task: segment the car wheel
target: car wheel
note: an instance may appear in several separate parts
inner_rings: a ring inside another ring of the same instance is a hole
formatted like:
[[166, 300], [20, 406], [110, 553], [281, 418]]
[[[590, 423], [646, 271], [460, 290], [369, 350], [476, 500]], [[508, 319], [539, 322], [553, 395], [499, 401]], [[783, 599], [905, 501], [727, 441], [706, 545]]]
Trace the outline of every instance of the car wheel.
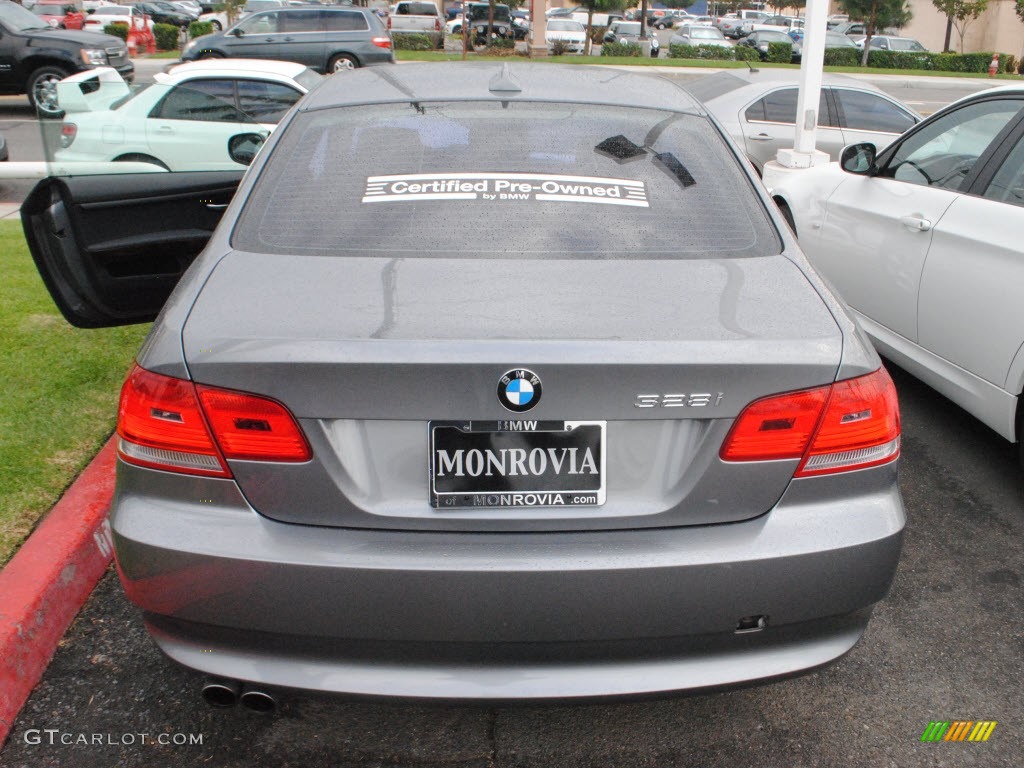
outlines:
[[154, 157], [139, 153], [130, 153], [115, 158], [113, 162], [135, 162], [151, 164], [159, 167], [169, 172], [170, 168], [165, 163]]
[[30, 103], [41, 118], [50, 119], [56, 119], [62, 117], [64, 113], [59, 107], [57, 100], [56, 84], [71, 73], [56, 65], [48, 65], [39, 68], [32, 72], [27, 81], [25, 89]]
[[328, 66], [328, 73], [334, 73], [347, 71], [351, 71], [359, 66], [358, 62], [351, 56], [347, 54], [338, 54], [332, 58]]
[[222, 31], [222, 27], [221, 23], [217, 20], [211, 20], [212, 29], [216, 32]]

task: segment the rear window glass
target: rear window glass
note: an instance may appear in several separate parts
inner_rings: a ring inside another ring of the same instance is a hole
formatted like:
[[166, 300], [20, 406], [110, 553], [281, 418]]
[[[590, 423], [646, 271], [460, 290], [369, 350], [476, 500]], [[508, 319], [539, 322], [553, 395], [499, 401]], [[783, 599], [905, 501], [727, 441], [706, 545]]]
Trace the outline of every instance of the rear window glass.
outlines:
[[437, 7], [431, 3], [419, 2], [406, 2], [397, 4], [396, 15], [424, 15], [437, 16], [438, 12]]
[[746, 176], [706, 119], [692, 114], [588, 105], [493, 102], [417, 103], [324, 109], [295, 115], [259, 178], [233, 235], [233, 246], [253, 252], [325, 255], [555, 259], [569, 258], [690, 258], [756, 256], [780, 252], [776, 235]]

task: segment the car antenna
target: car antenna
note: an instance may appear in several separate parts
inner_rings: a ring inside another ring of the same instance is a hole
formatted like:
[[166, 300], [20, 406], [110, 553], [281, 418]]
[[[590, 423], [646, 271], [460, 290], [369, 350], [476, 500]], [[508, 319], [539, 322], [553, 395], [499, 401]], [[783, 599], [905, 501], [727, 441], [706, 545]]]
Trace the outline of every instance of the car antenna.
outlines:
[[756, 73], [760, 71], [758, 68], [753, 67], [749, 60], [744, 60], [744, 63], [748, 66], [750, 73]]

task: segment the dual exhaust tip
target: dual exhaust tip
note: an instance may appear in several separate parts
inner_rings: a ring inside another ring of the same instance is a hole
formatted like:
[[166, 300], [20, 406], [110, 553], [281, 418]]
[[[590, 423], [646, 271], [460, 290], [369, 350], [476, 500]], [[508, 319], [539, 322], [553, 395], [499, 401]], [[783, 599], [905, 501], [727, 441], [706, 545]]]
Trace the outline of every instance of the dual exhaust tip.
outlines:
[[243, 686], [239, 681], [215, 679], [206, 682], [203, 686], [201, 694], [206, 703], [215, 708], [230, 708], [239, 703], [250, 710], [263, 713], [271, 713], [276, 709], [277, 703], [273, 695], [266, 691], [247, 685]]

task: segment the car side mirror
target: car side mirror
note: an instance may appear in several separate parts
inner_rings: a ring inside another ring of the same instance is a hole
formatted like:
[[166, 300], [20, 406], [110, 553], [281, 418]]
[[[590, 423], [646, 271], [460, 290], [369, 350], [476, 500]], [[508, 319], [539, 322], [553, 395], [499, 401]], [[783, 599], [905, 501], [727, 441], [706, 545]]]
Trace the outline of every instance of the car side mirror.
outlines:
[[244, 37], [244, 31], [240, 28], [236, 28], [231, 30], [229, 34], [239, 38]]
[[228, 142], [228, 152], [232, 160], [240, 164], [247, 166], [251, 164], [265, 140], [265, 136], [257, 133], [245, 133], [232, 136]]
[[867, 142], [847, 146], [843, 150], [840, 157], [840, 165], [845, 172], [858, 175], [873, 175], [877, 170], [875, 163], [877, 150], [875, 145]]

